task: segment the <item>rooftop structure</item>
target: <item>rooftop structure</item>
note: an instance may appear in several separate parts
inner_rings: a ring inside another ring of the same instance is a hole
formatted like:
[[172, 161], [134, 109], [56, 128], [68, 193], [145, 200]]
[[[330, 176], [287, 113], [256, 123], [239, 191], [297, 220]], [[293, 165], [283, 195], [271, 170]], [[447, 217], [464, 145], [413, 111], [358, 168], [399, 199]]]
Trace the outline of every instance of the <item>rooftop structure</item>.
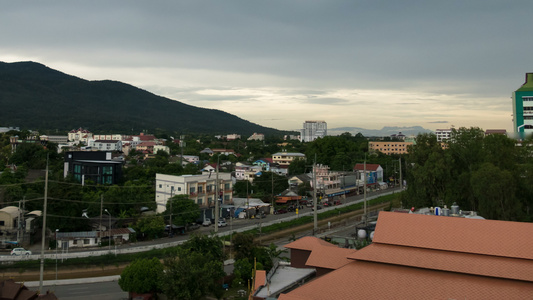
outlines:
[[278, 299], [282, 300], [299, 299], [483, 299], [527, 299], [533, 294], [533, 224], [515, 222], [458, 218], [389, 212], [380, 212], [372, 244], [346, 256], [351, 262], [286, 294], [282, 294]]

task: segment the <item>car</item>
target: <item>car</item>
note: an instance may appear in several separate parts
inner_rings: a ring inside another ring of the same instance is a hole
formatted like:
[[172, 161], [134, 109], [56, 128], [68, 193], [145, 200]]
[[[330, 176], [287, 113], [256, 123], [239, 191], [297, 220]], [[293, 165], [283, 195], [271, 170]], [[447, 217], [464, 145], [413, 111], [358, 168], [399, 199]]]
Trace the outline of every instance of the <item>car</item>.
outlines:
[[[318, 205], [317, 206], [317, 210], [321, 210], [322, 208], [322, 206]], [[312, 209], [314, 212], [314, 207]]]
[[202, 226], [208, 226], [212, 225], [212, 223], [210, 219], [207, 219], [203, 221]]
[[285, 209], [279, 209], [275, 211], [274, 210], [274, 214], [283, 214], [289, 212]]
[[218, 227], [223, 227], [227, 226], [227, 224], [225, 220], [219, 220], [218, 223]]
[[307, 202], [306, 205], [308, 207], [313, 207], [313, 203], [311, 202]]
[[13, 250], [12, 248], [11, 255], [13, 256], [30, 255], [32, 254], [32, 252], [23, 248], [14, 248]]

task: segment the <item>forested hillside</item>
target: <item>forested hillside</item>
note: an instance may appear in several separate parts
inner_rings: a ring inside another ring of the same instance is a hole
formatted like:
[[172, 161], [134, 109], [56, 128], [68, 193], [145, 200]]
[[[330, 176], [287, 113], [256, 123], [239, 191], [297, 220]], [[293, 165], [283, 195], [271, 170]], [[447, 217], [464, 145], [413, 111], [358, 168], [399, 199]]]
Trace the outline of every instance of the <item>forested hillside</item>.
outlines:
[[196, 107], [156, 95], [124, 83], [106, 80], [102, 81], [89, 81], [65, 74], [38, 63], [30, 62], [4, 63], [0, 61], [0, 126], [18, 126], [25, 129], [35, 129], [43, 132], [47, 130], [64, 132], [76, 128], [83, 127], [95, 132], [138, 133], [144, 130], [154, 133], [161, 132], [226, 134], [233, 133], [248, 135], [258, 132], [268, 135], [280, 135], [284, 133], [275, 129], [263, 127], [222, 111]]

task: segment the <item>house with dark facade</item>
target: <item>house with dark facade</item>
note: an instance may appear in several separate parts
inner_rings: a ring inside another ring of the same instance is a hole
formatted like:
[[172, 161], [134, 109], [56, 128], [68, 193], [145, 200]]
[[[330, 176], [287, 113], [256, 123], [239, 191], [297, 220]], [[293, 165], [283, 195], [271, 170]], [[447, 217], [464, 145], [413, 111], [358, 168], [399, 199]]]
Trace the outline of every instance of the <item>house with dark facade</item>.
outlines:
[[112, 157], [112, 152], [104, 151], [74, 151], [65, 153], [64, 168], [64, 177], [71, 175], [78, 181], [82, 183], [89, 179], [97, 184], [116, 184], [122, 177], [122, 169], [123, 161], [115, 160]]

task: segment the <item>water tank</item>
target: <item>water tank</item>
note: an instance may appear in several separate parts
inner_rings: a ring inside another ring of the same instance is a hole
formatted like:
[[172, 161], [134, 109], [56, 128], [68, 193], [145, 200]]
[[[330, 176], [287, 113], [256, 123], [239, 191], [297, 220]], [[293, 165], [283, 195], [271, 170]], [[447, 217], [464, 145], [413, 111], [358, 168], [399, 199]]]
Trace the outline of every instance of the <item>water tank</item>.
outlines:
[[370, 240], [373, 240], [374, 236], [374, 232], [373, 230], [370, 234]]
[[367, 235], [366, 230], [362, 229], [359, 229], [357, 233], [358, 239], [366, 239]]
[[454, 202], [451, 207], [451, 214], [454, 215], [459, 215], [459, 207], [456, 202]]
[[442, 214], [440, 215], [445, 216], [450, 216], [450, 209], [445, 205], [443, 209], [442, 207]]

